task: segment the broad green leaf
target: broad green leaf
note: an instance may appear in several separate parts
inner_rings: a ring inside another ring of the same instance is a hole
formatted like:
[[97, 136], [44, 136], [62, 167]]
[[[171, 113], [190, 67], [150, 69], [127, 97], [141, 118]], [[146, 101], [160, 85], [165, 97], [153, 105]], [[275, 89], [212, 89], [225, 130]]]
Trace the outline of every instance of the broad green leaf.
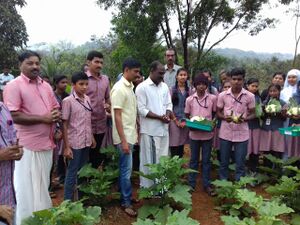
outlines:
[[262, 216], [273, 217], [280, 216], [278, 215], [286, 214], [294, 212], [294, 210], [288, 207], [284, 204], [280, 204], [276, 201], [271, 201], [269, 202], [264, 202], [257, 210], [258, 214]]
[[146, 204], [144, 205], [140, 208], [138, 210], [138, 218], [142, 219], [146, 219], [148, 217], [152, 215], [153, 216], [157, 215], [157, 214], [160, 209], [158, 205], [152, 205]]
[[192, 197], [189, 191], [190, 189], [190, 187], [186, 185], [179, 185], [181, 184], [177, 185], [176, 184], [175, 188], [167, 193], [168, 197], [173, 198], [175, 202], [183, 204], [186, 207], [191, 207], [192, 203]]
[[213, 185], [217, 187], [232, 187], [233, 185], [233, 183], [229, 181], [225, 180], [216, 180], [212, 182]]
[[137, 221], [132, 224], [133, 225], [162, 225], [161, 223], [155, 222], [149, 219], [143, 220], [138, 218]]
[[200, 225], [200, 223], [198, 221], [194, 220], [193, 219], [188, 217], [189, 211], [187, 210], [183, 210], [180, 212], [179, 212], [176, 210], [172, 215], [168, 217], [168, 220], [166, 225]]
[[162, 224], [166, 224], [167, 222], [168, 217], [172, 214], [173, 209], [168, 205], [165, 206], [161, 209], [159, 210], [155, 216], [155, 221], [160, 223]]

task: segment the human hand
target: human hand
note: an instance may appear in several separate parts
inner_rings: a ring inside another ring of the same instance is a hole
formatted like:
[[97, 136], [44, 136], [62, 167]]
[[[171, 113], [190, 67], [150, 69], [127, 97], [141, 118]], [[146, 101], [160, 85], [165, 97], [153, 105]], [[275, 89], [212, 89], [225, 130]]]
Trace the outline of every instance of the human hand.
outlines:
[[54, 133], [54, 138], [57, 142], [58, 141], [62, 139], [62, 134], [61, 130], [56, 130], [55, 135]]
[[23, 154], [23, 147], [17, 144], [15, 144], [7, 147], [0, 151], [0, 161], [18, 160], [20, 160], [22, 158]]
[[232, 117], [230, 116], [225, 116], [224, 120], [229, 123], [233, 121]]
[[91, 148], [94, 149], [95, 149], [97, 144], [95, 139], [96, 138], [92, 137], [92, 143]]
[[51, 111], [52, 121], [53, 122], [59, 122], [61, 120], [61, 116], [62, 116], [60, 111], [58, 109], [54, 109]]
[[107, 103], [104, 104], [104, 109], [105, 109], [107, 113], [111, 113], [111, 106]]
[[14, 211], [13, 208], [7, 205], [0, 205], [0, 217], [4, 219], [8, 222], [8, 225], [12, 225], [13, 223], [13, 215]]
[[73, 159], [73, 152], [71, 148], [67, 146], [67, 147], [64, 148], [64, 157], [68, 159]]
[[161, 117], [160, 115], [160, 120], [164, 123], [169, 123], [170, 121], [170, 117], [166, 115], [162, 115]]
[[130, 154], [130, 150], [129, 145], [127, 142], [128, 141], [122, 141], [121, 144], [122, 150], [124, 154]]

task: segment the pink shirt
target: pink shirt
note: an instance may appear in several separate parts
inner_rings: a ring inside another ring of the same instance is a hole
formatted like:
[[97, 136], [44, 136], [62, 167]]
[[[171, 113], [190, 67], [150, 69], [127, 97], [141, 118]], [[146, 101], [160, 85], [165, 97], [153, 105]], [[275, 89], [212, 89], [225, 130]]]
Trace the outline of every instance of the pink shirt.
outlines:
[[[253, 94], [243, 88], [239, 95], [235, 98], [231, 91], [231, 88], [219, 94], [218, 98], [217, 107], [223, 110], [224, 115], [227, 116], [231, 115], [231, 111], [233, 111], [233, 114], [237, 116], [241, 115], [243, 112], [243, 117], [246, 118], [249, 113], [249, 110], [255, 108], [255, 98]], [[246, 122], [240, 124], [236, 124], [232, 122], [228, 123], [224, 119], [221, 124], [221, 127], [219, 131], [219, 137], [225, 140], [236, 142], [241, 142], [245, 141], [249, 139], [249, 132], [248, 123]]]
[[86, 73], [89, 78], [89, 82], [88, 89], [86, 94], [90, 97], [91, 105], [93, 110], [92, 115], [92, 130], [93, 134], [97, 134], [104, 133], [106, 129], [106, 122], [107, 118], [105, 109], [104, 108], [104, 103], [109, 101], [110, 95], [110, 83], [108, 77], [105, 75], [101, 75], [97, 78], [93, 77], [89, 70]]
[[[31, 80], [23, 74], [21, 75], [7, 84], [4, 90], [4, 101], [6, 105], [10, 111], [18, 111], [30, 115], [34, 115], [43, 116], [49, 113], [54, 109], [60, 107], [55, 97], [52, 89], [49, 84], [38, 77], [37, 80]], [[33, 151], [40, 151], [52, 149], [55, 147], [53, 140], [53, 135], [55, 124], [49, 124], [42, 123], [38, 124], [28, 125], [15, 124], [20, 145], [22, 145], [26, 148]]]
[[65, 98], [62, 103], [62, 119], [68, 121], [68, 136], [69, 144], [72, 149], [81, 149], [86, 147], [90, 147], [92, 143], [92, 129], [91, 118], [92, 110], [90, 101], [89, 97], [85, 95], [83, 100], [78, 97], [75, 91], [71, 95]]
[[[204, 96], [204, 97], [201, 98], [195, 93], [187, 98], [185, 106], [185, 113], [190, 114], [191, 117], [196, 116], [200, 116], [210, 120], [214, 119], [212, 113], [216, 111], [217, 97], [214, 95], [210, 94], [206, 92]], [[195, 140], [208, 140], [212, 139], [214, 134], [213, 132], [208, 132], [195, 130], [190, 130], [189, 135], [190, 139]]]

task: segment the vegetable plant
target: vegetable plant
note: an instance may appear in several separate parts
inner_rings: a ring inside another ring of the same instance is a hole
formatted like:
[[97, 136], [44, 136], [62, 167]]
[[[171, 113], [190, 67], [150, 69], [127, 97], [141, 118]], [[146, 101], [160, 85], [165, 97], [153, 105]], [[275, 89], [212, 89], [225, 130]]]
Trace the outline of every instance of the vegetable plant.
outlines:
[[280, 225], [287, 224], [279, 218], [280, 215], [293, 213], [295, 211], [284, 204], [282, 204], [275, 200], [267, 200], [263, 199], [263, 197], [258, 195], [254, 192], [250, 191], [246, 189], [240, 189], [235, 193], [237, 194], [236, 198], [245, 205], [243, 207], [249, 207], [254, 211], [250, 217], [242, 218], [233, 215], [225, 216], [220, 217], [225, 224], [226, 225]]
[[100, 221], [101, 208], [96, 206], [92, 207], [84, 208], [83, 203], [79, 201], [77, 202], [64, 201], [57, 207], [49, 209], [38, 211], [33, 213], [33, 216], [27, 218], [22, 221], [22, 225], [67, 225], [93, 225], [99, 223]]
[[190, 187], [184, 183], [186, 182], [182, 178], [185, 174], [196, 171], [186, 168], [184, 168], [184, 164], [188, 161], [186, 159], [180, 158], [177, 155], [172, 158], [165, 156], [161, 156], [158, 164], [150, 164], [146, 165], [149, 169], [149, 174], [145, 174], [141, 172], [136, 172], [140, 175], [153, 181], [154, 184], [148, 188], [143, 188], [139, 190], [139, 199], [145, 199], [159, 197], [159, 201], [144, 204], [138, 211], [138, 216], [141, 220], [145, 220], [151, 216], [154, 220], [156, 222], [163, 224], [167, 224], [168, 219], [174, 212], [173, 208], [169, 205], [178, 204], [179, 206], [189, 210], [191, 209], [192, 201], [190, 191]]
[[112, 197], [120, 195], [116, 192], [111, 192], [112, 185], [116, 182], [119, 175], [118, 162], [118, 151], [113, 147], [109, 147], [105, 149], [101, 149], [101, 153], [104, 153], [108, 159], [108, 164], [103, 167], [99, 167], [98, 169], [92, 168], [91, 164], [87, 164], [80, 170], [78, 174], [80, 179], [84, 179], [87, 181], [79, 186], [79, 190], [84, 193], [85, 197], [87, 197], [89, 204], [94, 205], [100, 205], [98, 204], [104, 205], [108, 201], [108, 197]]

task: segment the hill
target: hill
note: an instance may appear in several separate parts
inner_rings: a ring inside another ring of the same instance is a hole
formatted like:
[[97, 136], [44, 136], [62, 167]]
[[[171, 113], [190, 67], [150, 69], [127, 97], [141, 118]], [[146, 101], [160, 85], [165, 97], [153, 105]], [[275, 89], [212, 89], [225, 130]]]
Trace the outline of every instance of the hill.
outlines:
[[289, 60], [293, 58], [293, 56], [292, 54], [284, 53], [270, 53], [260, 52], [248, 51], [244, 51], [239, 49], [229, 48], [217, 48], [213, 50], [215, 53], [225, 57], [231, 58], [242, 59], [248, 58], [255, 59], [263, 60], [268, 60], [274, 57], [278, 58], [280, 60]]

